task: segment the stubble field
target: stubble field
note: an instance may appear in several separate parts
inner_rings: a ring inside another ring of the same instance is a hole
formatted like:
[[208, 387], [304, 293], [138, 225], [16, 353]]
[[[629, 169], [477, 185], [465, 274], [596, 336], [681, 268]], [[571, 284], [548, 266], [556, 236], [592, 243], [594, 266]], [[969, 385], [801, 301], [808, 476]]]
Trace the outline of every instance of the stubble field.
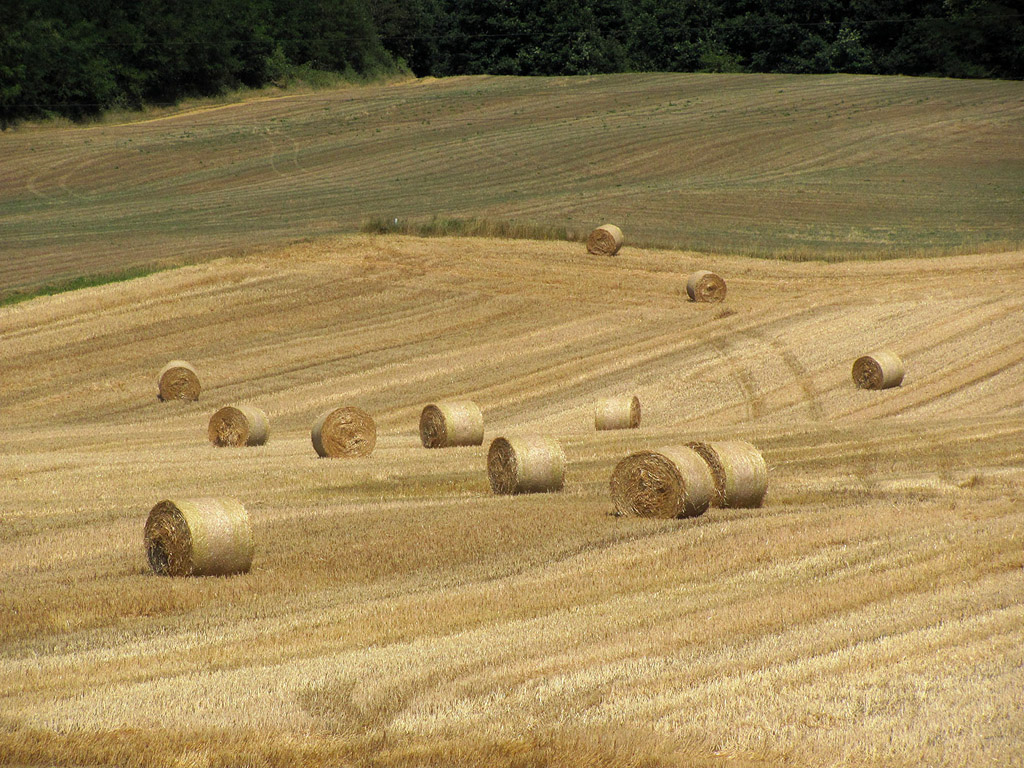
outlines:
[[426, 221], [435, 216], [510, 221], [541, 228], [562, 227], [585, 234], [607, 220], [623, 225], [633, 243], [724, 253], [835, 259], [1005, 251], [1024, 247], [1024, 83], [850, 76], [645, 74], [563, 78], [466, 77], [296, 94], [200, 109], [122, 125], [104, 124], [86, 128], [26, 127], [0, 134], [0, 294], [81, 275], [115, 273], [130, 267], [172, 265], [356, 230], [368, 217]]
[[[1024, 738], [1024, 266], [1021, 253], [832, 264], [779, 262], [630, 247], [612, 259], [589, 256], [580, 244], [355, 235], [297, 244], [1, 308], [0, 427], [0, 764], [167, 766], [378, 765], [1002, 766], [1020, 763]], [[616, 462], [632, 450], [698, 439], [750, 439], [771, 467], [767, 503], [757, 510], [711, 510], [695, 520], [659, 521], [613, 517], [607, 482]], [[160, 499], [220, 495], [242, 499], [252, 519], [258, 549], [251, 574], [227, 578], [169, 579], [149, 572], [141, 533], [148, 510]], [[489, 440], [510, 432], [542, 432], [561, 439], [569, 461], [564, 493], [508, 497], [491, 495], [484, 467]], [[333, 404], [358, 404], [378, 420], [378, 449], [364, 460], [318, 460], [308, 437], [314, 417]], [[434, 451], [420, 447], [416, 424], [423, 405], [456, 396], [476, 399], [487, 416], [484, 446]], [[217, 407], [242, 401], [264, 408], [271, 420], [271, 440], [261, 448], [219, 449], [206, 442], [206, 424]], [[908, 369], [903, 387], [879, 392], [857, 390], [849, 374], [853, 359], [880, 346], [898, 350]], [[191, 360], [205, 384], [199, 403], [160, 403], [155, 374], [172, 357]], [[645, 416], [640, 430], [597, 434], [592, 409], [598, 397], [638, 394]], [[686, 300], [685, 277], [698, 267], [717, 270], [730, 286], [725, 303], [705, 306]]]

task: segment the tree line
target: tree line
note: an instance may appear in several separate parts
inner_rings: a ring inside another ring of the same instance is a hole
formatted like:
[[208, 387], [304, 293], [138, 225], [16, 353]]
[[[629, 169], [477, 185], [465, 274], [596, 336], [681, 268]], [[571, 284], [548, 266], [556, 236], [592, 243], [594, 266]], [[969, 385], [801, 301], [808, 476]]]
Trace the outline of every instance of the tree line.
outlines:
[[81, 0], [4, 0], [0, 5], [0, 125], [50, 115], [81, 119], [110, 108], [132, 108], [298, 79], [315, 80], [319, 72], [361, 78], [403, 71], [436, 76], [469, 74], [562, 75], [639, 71], [679, 71], [900, 74], [984, 78], [1024, 78], [1024, 19], [1015, 0], [536, 0], [530, 4], [499, 0]]

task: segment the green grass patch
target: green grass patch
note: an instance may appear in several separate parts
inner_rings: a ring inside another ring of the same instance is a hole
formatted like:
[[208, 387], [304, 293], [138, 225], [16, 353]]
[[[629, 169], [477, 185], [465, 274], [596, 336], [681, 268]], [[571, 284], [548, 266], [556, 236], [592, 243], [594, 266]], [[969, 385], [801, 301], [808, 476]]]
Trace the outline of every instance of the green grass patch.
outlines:
[[122, 282], [145, 276], [168, 269], [167, 267], [133, 267], [116, 272], [69, 278], [63, 280], [51, 282], [37, 287], [16, 290], [0, 296], [0, 306], [13, 305], [42, 296], [52, 295], [92, 287], [113, 283]]
[[422, 237], [476, 237], [536, 240], [552, 240], [577, 242], [586, 240], [586, 235], [563, 226], [474, 218], [465, 219], [435, 216], [429, 219], [412, 219], [377, 215], [365, 220], [360, 228], [360, 232], [376, 234], [398, 234]]

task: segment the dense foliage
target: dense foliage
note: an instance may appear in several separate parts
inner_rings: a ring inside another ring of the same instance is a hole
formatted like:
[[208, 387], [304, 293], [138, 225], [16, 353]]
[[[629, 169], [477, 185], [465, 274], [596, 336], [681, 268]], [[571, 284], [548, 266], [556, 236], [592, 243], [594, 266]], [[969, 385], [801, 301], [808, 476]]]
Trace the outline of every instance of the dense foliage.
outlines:
[[22, 118], [58, 114], [78, 119], [110, 107], [172, 102], [184, 96], [214, 94], [238, 86], [259, 86], [318, 71], [370, 76], [405, 67], [417, 75], [496, 74], [536, 75], [639, 71], [839, 72], [1005, 78], [1024, 78], [1024, 20], [1015, 0], [542, 0], [526, 4], [500, 0], [155, 0], [5, 0], [0, 5], [0, 125]]

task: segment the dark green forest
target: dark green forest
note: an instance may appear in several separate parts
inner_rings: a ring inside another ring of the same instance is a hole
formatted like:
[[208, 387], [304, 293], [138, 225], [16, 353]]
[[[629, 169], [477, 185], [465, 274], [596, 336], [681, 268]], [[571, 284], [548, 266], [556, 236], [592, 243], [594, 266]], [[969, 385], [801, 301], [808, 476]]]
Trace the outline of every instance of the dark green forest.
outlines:
[[565, 75], [637, 71], [829, 73], [835, 72], [978, 78], [1024, 78], [1024, 19], [1018, 2], [981, 0], [542, 0], [519, 4], [504, 0], [61, 0], [1, 0], [0, 5], [0, 125], [55, 115], [80, 120], [109, 109], [172, 104], [184, 97], [214, 95], [238, 88], [316, 79], [316, 73], [334, 73], [354, 80], [401, 72], [438, 76], [466, 74]]

